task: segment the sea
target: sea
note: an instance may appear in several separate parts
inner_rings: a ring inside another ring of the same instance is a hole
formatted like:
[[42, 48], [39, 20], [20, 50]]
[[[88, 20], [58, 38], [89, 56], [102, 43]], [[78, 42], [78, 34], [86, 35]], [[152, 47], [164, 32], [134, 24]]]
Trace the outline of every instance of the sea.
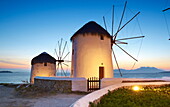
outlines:
[[[11, 83], [18, 84], [26, 82], [29, 82], [30, 78], [30, 73], [29, 71], [25, 72], [27, 71], [20, 72], [22, 71], [18, 72], [14, 71], [16, 72], [8, 73], [0, 73], [0, 83]], [[170, 73], [163, 72], [157, 73], [123, 73], [123, 76], [121, 77], [119, 73], [117, 72], [115, 72], [114, 75], [115, 78], [160, 78], [161, 79], [166, 78], [170, 78]], [[60, 73], [58, 73], [57, 76], [64, 76]], [[69, 72], [65, 74], [68, 76], [71, 74]]]

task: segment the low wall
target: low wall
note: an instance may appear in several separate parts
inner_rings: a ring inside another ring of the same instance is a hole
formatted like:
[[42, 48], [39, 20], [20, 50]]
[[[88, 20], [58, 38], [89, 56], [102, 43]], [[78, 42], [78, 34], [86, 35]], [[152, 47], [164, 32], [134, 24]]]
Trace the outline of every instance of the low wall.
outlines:
[[[60, 77], [42, 77], [38, 76], [34, 78], [35, 83], [33, 84], [36, 86], [44, 90], [49, 91], [64, 92], [79, 91], [83, 92], [87, 92], [87, 80], [84, 78], [74, 78], [64, 77], [66, 78]], [[117, 84], [122, 82], [122, 79], [120, 78], [103, 78], [101, 81], [101, 88], [102, 88], [112, 85]]]
[[103, 78], [101, 81], [101, 88], [106, 88], [104, 87], [110, 86], [116, 84], [122, 83], [122, 78]]
[[87, 91], [87, 82], [85, 78], [70, 78], [54, 77], [35, 77], [34, 80], [34, 85], [38, 87], [43, 90], [50, 91], [63, 92], [61, 93], [75, 91], [80, 91], [84, 92]]
[[73, 79], [72, 80], [72, 91], [76, 91], [87, 92], [87, 82], [86, 78], [75, 78]]
[[70, 107], [89, 107], [89, 102], [93, 102], [100, 99], [102, 96], [108, 93], [108, 90], [112, 91], [119, 88], [127, 86], [142, 85], [146, 86], [147, 85], [161, 85], [170, 84], [170, 82], [148, 82], [144, 83], [121, 83], [109, 86], [99, 90], [93, 92], [81, 98], [71, 105]]

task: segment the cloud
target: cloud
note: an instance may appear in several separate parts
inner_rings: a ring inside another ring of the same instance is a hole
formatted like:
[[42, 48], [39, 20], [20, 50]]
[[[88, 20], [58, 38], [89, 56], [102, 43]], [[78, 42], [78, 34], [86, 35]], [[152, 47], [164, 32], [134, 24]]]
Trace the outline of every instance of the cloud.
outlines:
[[27, 64], [23, 64], [14, 62], [2, 60], [0, 60], [0, 62], [9, 64], [20, 65], [25, 65]]

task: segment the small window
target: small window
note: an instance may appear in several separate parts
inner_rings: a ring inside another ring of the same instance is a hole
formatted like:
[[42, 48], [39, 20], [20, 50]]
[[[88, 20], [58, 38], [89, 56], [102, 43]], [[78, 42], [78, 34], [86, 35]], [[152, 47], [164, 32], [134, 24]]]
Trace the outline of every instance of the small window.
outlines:
[[44, 66], [47, 66], [47, 63], [44, 63]]
[[74, 55], [74, 48], [72, 51], [72, 55]]
[[104, 36], [102, 34], [100, 37], [101, 40], [104, 40]]

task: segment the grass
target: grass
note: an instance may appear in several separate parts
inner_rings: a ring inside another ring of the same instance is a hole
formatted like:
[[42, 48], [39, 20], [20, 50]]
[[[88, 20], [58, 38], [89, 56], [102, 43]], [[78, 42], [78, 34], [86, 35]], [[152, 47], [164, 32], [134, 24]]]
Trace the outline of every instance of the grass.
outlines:
[[104, 95], [101, 99], [97, 104], [93, 103], [90, 103], [91, 107], [170, 107], [170, 85], [166, 85], [166, 86], [155, 87], [147, 86], [138, 91], [133, 91], [131, 87], [129, 88], [121, 88], [116, 90], [112, 92], [109, 91], [107, 95]]

